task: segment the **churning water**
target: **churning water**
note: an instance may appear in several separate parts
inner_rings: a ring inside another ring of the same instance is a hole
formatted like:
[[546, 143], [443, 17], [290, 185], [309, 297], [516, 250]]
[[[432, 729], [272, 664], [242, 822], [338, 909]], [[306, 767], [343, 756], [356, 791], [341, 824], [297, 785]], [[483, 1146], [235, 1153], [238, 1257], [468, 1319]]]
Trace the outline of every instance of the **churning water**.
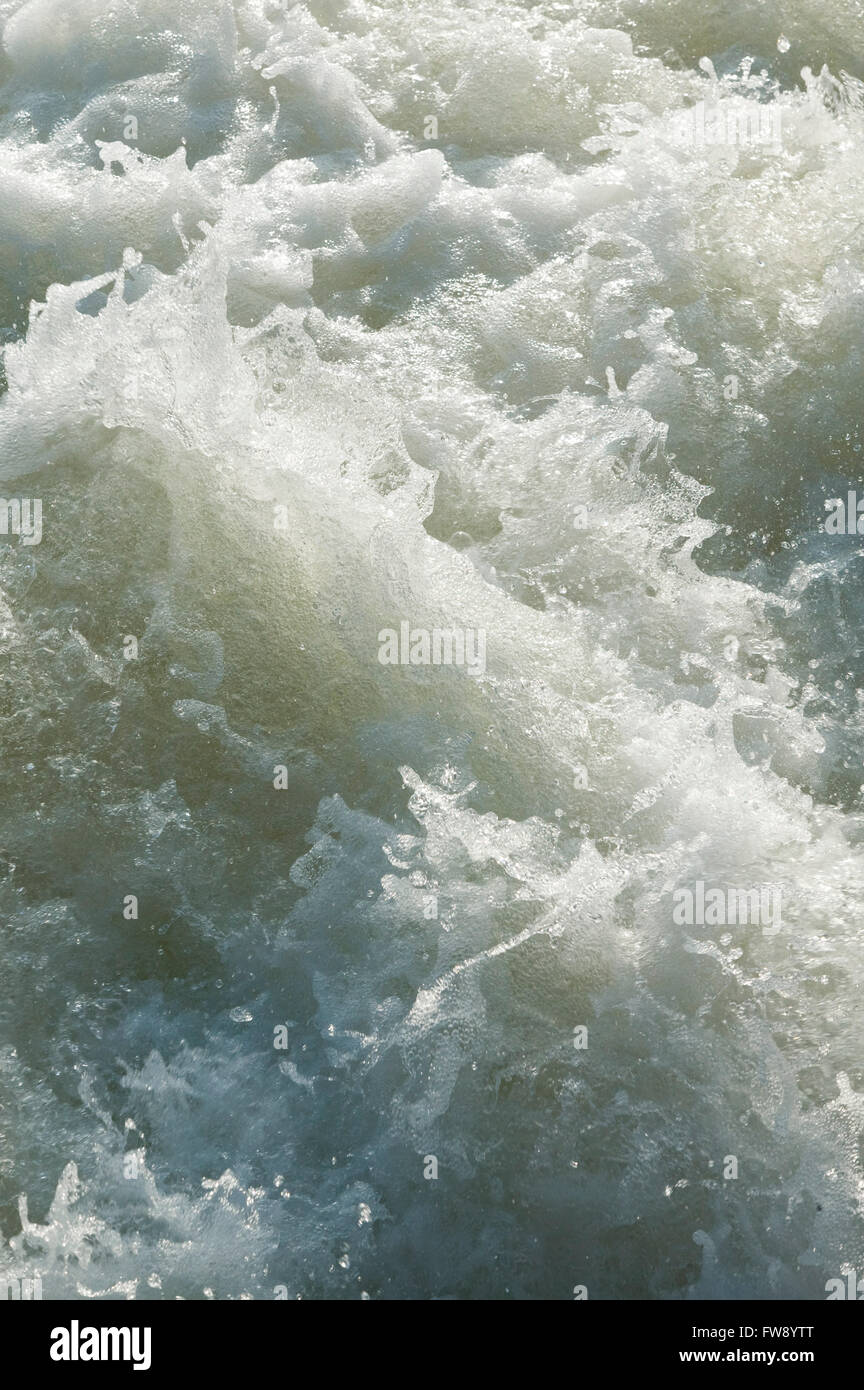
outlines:
[[5, 343], [0, 415], [0, 1279], [41, 1278], [44, 1298], [235, 1299], [824, 1298], [827, 1281], [864, 1266], [864, 869], [863, 540], [826, 525], [826, 502], [864, 489], [861, 416], [864, 297], [864, 72], [861, 0], [475, 0], [28, 0], [0, 0], [0, 319]]

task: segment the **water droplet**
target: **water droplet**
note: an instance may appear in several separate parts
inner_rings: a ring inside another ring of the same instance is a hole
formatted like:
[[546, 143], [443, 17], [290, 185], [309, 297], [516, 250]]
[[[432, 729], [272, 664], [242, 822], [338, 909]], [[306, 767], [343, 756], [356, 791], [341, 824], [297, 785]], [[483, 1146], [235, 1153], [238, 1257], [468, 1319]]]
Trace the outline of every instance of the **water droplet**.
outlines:
[[471, 547], [474, 543], [473, 537], [468, 533], [464, 531], [456, 531], [451, 535], [449, 544], [454, 548], [461, 551]]

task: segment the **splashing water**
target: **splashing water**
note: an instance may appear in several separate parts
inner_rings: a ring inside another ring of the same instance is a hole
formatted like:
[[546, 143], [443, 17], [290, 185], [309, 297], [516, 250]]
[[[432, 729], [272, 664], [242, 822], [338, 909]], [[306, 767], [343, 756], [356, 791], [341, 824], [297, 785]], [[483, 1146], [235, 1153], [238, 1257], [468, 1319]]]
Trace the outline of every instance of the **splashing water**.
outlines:
[[[683, 0], [580, 0], [576, 3], [140, 0], [109, 9], [93, 0], [1, 0], [0, 467], [5, 500], [41, 504], [41, 529], [0, 535], [0, 1279], [41, 1278], [45, 1298], [553, 1298], [817, 1298], [844, 1266], [864, 1268], [861, 677], [862, 570], [856, 537], [826, 534], [824, 501], [864, 486], [859, 422], [864, 250], [860, 17], [854, 0], [755, 0], [711, 8]], [[778, 924], [680, 920], [676, 895], [705, 889], [776, 892]], [[465, 635], [466, 659], [429, 656], [441, 633]]]

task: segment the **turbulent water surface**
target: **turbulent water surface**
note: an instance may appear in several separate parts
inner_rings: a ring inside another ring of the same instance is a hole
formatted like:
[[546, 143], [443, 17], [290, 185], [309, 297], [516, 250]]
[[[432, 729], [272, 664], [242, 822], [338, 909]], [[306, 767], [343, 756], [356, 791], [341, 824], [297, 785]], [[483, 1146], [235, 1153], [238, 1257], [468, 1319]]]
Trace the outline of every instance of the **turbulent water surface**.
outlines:
[[[825, 501], [864, 487], [860, 417], [864, 304], [864, 8], [859, 0], [475, 0], [247, 0], [0, 0], [0, 483], [7, 503], [0, 549], [0, 1278], [41, 1278], [44, 1298], [591, 1299], [825, 1298], [826, 1281], [864, 1266], [864, 955], [862, 541], [825, 530]], [[770, 891], [783, 909], [768, 922], [681, 920], [680, 892], [718, 889]], [[472, 637], [476, 662], [430, 661], [416, 632]]]

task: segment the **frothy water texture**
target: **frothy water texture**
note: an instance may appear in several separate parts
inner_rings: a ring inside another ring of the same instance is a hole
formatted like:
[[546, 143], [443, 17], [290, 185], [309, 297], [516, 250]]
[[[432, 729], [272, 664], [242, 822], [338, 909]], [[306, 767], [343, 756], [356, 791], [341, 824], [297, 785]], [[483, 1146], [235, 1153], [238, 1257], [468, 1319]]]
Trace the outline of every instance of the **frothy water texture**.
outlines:
[[[475, 0], [247, 0], [0, 0], [0, 391], [0, 480], [5, 499], [40, 499], [43, 537], [0, 536], [0, 1278], [41, 1278], [44, 1298], [573, 1299], [824, 1299], [826, 1280], [864, 1266], [864, 1105], [861, 541], [824, 532], [825, 500], [864, 487], [860, 418], [864, 300], [864, 72], [861, 0]], [[679, 924], [673, 894], [696, 885], [782, 893], [782, 926]], [[486, 669], [379, 661], [381, 630], [484, 632]], [[705, 137], [694, 112], [722, 110], [762, 121], [771, 139]]]

